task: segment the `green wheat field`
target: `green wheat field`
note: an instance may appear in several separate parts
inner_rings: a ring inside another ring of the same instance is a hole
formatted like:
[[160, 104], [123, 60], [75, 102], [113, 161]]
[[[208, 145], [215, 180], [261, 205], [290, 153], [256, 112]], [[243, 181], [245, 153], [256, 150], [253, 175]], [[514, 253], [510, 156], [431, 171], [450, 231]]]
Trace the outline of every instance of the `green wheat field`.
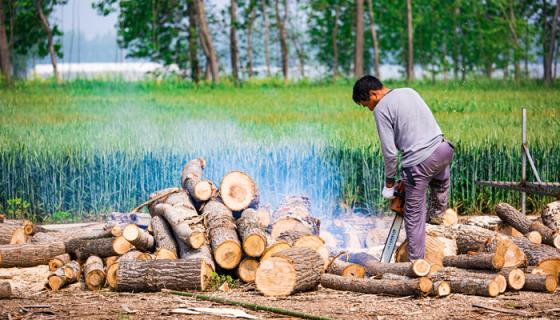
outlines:
[[[86, 219], [113, 210], [125, 211], [146, 199], [151, 192], [166, 187], [179, 185], [182, 166], [192, 157], [205, 157], [207, 164], [206, 175], [217, 183], [227, 171], [238, 169], [248, 172], [258, 184], [262, 200], [274, 207], [285, 194], [308, 193], [319, 216], [335, 216], [349, 209], [366, 214], [378, 214], [388, 210], [380, 195], [383, 181], [383, 164], [372, 114], [351, 101], [352, 82], [342, 81], [335, 85], [302, 82], [284, 87], [272, 81], [247, 83], [238, 88], [228, 85], [213, 87], [171, 81], [159, 82], [82, 81], [78, 80], [57, 86], [49, 82], [18, 83], [15, 88], [0, 90], [0, 209], [9, 215], [45, 221]], [[431, 84], [418, 82], [410, 85], [425, 98], [445, 134], [457, 147], [452, 169], [451, 206], [466, 214], [491, 212], [495, 204], [503, 200], [518, 205], [520, 196], [514, 192], [477, 187], [473, 182], [478, 179], [520, 180], [521, 107], [528, 108], [528, 142], [542, 179], [548, 181], [560, 181], [560, 87], [544, 87], [539, 84], [473, 80], [465, 83]], [[530, 197], [528, 202], [529, 210], [537, 211], [551, 198]], [[407, 84], [388, 82], [387, 87], [396, 88]], [[529, 170], [529, 180], [535, 179]]]

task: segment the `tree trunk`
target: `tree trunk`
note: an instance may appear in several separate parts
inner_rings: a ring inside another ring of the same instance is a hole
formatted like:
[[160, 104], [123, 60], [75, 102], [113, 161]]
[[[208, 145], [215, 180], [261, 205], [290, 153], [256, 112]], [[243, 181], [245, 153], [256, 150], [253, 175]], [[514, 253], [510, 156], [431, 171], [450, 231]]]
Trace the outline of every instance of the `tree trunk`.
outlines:
[[191, 77], [194, 82], [198, 83], [200, 79], [200, 64], [198, 58], [198, 48], [197, 41], [198, 43], [197, 28], [197, 13], [195, 1], [199, 0], [187, 0], [187, 6], [188, 24], [189, 22], [188, 30], [189, 56], [191, 71]]
[[58, 70], [57, 66], [56, 53], [54, 48], [54, 44], [53, 40], [52, 31], [49, 26], [48, 20], [43, 13], [42, 7], [41, 0], [35, 0], [35, 6], [43, 27], [46, 33], [47, 33], [48, 47], [55, 77], [57, 83], [61, 83], [61, 79]]
[[408, 42], [407, 51], [408, 56], [407, 63], [407, 81], [414, 81], [415, 77], [414, 72], [414, 63], [413, 56], [414, 58], [413, 45], [413, 36], [412, 13], [412, 7], [411, 0], [407, 0], [407, 44]]
[[63, 254], [55, 257], [48, 262], [49, 270], [52, 272], [56, 271], [57, 269], [62, 267], [66, 264], [72, 261], [69, 254]]
[[[154, 213], [163, 217], [171, 227], [178, 239], [179, 240], [184, 242], [192, 248], [199, 248], [205, 243], [205, 234], [204, 230], [197, 227], [195, 231], [191, 227], [191, 221], [196, 219], [196, 221], [201, 220], [194, 208], [190, 209], [181, 206], [176, 207], [168, 203], [163, 204], [158, 204], [154, 209]], [[188, 199], [186, 194], [182, 195]]]
[[543, 223], [555, 232], [560, 232], [560, 201], [556, 201], [546, 205], [542, 212], [541, 216]]
[[497, 281], [495, 281], [495, 277], [490, 278], [483, 275], [479, 275], [467, 272], [460, 269], [452, 268], [444, 268], [430, 275], [430, 278], [435, 281], [444, 281], [448, 282], [453, 293], [458, 293], [472, 295], [495, 297], [500, 293], [500, 287]]
[[174, 234], [169, 225], [163, 218], [159, 216], [152, 217], [152, 223], [151, 223], [156, 246], [156, 259], [177, 259], [178, 256], [177, 251], [177, 244], [174, 238]]
[[104, 286], [105, 282], [105, 273], [102, 258], [95, 256], [90, 256], [87, 260], [84, 265], [84, 281], [89, 290], [95, 291], [100, 289]]
[[377, 35], [375, 28], [375, 24], [374, 13], [373, 9], [372, 0], [367, 0], [369, 17], [370, 17], [370, 30], [372, 38], [374, 49], [374, 65], [375, 75], [378, 79], [379, 78], [381, 77], [379, 60], [379, 49]]
[[55, 257], [65, 253], [65, 247], [64, 242], [60, 241], [55, 242], [36, 244], [5, 245], [0, 246], [0, 267], [4, 268], [15, 267], [31, 267], [39, 265], [48, 265], [48, 261]]
[[536, 231], [540, 233], [542, 237], [542, 242], [560, 249], [560, 234], [555, 233], [554, 231], [538, 221], [533, 222], [530, 220], [520, 212], [508, 204], [504, 203], [501, 203], [496, 206], [496, 214], [505, 222], [511, 225], [525, 235], [531, 231]]
[[155, 248], [155, 240], [153, 236], [146, 231], [142, 229], [140, 229], [137, 225], [133, 224], [129, 224], [124, 228], [123, 233], [123, 237], [139, 250], [145, 252], [153, 252]]
[[48, 288], [53, 291], [57, 291], [62, 288], [70, 284], [75, 283], [79, 280], [80, 274], [80, 266], [76, 261], [72, 261], [56, 269], [48, 276], [47, 280]]
[[398, 296], [423, 296], [430, 292], [432, 288], [432, 283], [428, 278], [424, 277], [407, 280], [381, 280], [359, 279], [350, 278], [329, 274], [324, 274], [321, 278], [321, 286], [331, 289], [342, 291], [347, 291], [371, 294], [384, 294]]
[[354, 65], [354, 78], [358, 79], [359, 77], [363, 76], [364, 72], [363, 53], [364, 55], [364, 40], [363, 36], [364, 32], [364, 24], [363, 20], [364, 10], [364, 0], [356, 0], [356, 13], [355, 38]]
[[5, 13], [3, 1], [0, 1], [0, 67], [2, 74], [2, 80], [6, 83], [11, 83], [11, 62], [10, 51], [8, 43], [8, 40], [6, 32], [6, 13]]
[[270, 63], [269, 40], [269, 27], [268, 14], [267, 10], [266, 3], [267, 0], [260, 0], [263, 18], [263, 26], [264, 48], [265, 60], [267, 76], [269, 77], [271, 76]]
[[214, 261], [224, 269], [234, 269], [239, 263], [242, 257], [242, 251], [239, 239], [236, 230], [236, 225], [231, 211], [223, 204], [215, 200], [210, 200], [205, 206], [202, 213], [207, 217], [208, 223], [208, 231], [210, 243], [213, 251]]
[[459, 25], [457, 20], [458, 20], [460, 13], [460, 0], [455, 0], [453, 7], [453, 11], [452, 15], [453, 15], [452, 29], [451, 31], [453, 39], [452, 55], [453, 63], [453, 68], [454, 80], [458, 79], [459, 75], [459, 68], [460, 64], [459, 59], [459, 42], [461, 38], [459, 34], [457, 29]]
[[345, 277], [356, 278], [364, 278], [366, 272], [365, 267], [359, 264], [351, 263], [339, 259], [335, 259], [330, 265], [326, 271], [328, 273], [337, 275]]
[[367, 273], [371, 276], [381, 275], [387, 273], [401, 275], [411, 277], [420, 277], [427, 276], [430, 272], [430, 263], [429, 263], [423, 259], [419, 259], [412, 262], [390, 263], [379, 262], [376, 258], [365, 253], [350, 253], [348, 256], [348, 262], [359, 264], [365, 267]]
[[553, 293], [556, 291], [558, 284], [558, 280], [556, 276], [549, 275], [531, 274], [525, 274], [525, 283], [522, 290], [529, 291], [544, 292]]
[[231, 60], [232, 74], [233, 80], [235, 85], [238, 85], [239, 80], [238, 61], [238, 51], [236, 30], [237, 28], [237, 0], [231, 0], [230, 3], [230, 52]]
[[246, 46], [247, 62], [247, 68], [248, 78], [252, 80], [253, 74], [253, 57], [252, 36], [252, 32], [254, 20], [256, 19], [256, 7], [252, 6], [248, 19], [247, 24]]
[[249, 257], [260, 257], [266, 248], [267, 246], [267, 240], [266, 235], [260, 224], [255, 210], [250, 208], [244, 210], [240, 218], [236, 222], [239, 236], [242, 243], [243, 250]]
[[287, 41], [286, 22], [288, 18], [288, 10], [289, 12], [287, 0], [283, 0], [284, 8], [284, 14], [285, 15], [281, 16], [279, 5], [280, 0], [275, 0], [275, 7], [276, 15], [277, 27], [279, 31], [279, 37], [280, 41], [281, 53], [282, 71], [284, 79], [284, 84], [287, 85], [288, 83], [288, 71], [289, 67], [288, 54], [289, 54], [288, 50]]
[[557, 0], [556, 5], [555, 13], [552, 22], [551, 31], [549, 37], [549, 44], [546, 52], [545, 61], [544, 76], [544, 80], [546, 84], [550, 84], [552, 81], [552, 65], [554, 53], [555, 45], [554, 46], [555, 41], [558, 18], [560, 13], [560, 0]]
[[293, 248], [274, 253], [272, 257], [262, 262], [257, 270], [255, 282], [257, 288], [264, 296], [281, 296], [290, 295], [299, 292], [307, 291], [316, 289], [320, 282], [323, 271], [324, 265], [323, 259], [316, 251], [309, 248]]
[[220, 196], [224, 205], [228, 207], [231, 210], [236, 212], [244, 210], [250, 207], [256, 208], [259, 200], [257, 192], [257, 186], [251, 177], [245, 173], [238, 171], [232, 171], [223, 176], [220, 187]]
[[175, 260], [129, 261], [124, 261], [119, 263], [117, 274], [117, 281], [116, 290], [120, 291], [137, 292], [154, 292], [162, 289], [179, 290], [206, 290], [210, 281], [212, 270], [202, 258], [196, 258], [185, 260], [181, 259]]
[[0, 282], [0, 299], [7, 299], [12, 297], [12, 291], [10, 282]]
[[259, 266], [259, 262], [257, 259], [251, 258], [244, 258], [239, 265], [238, 270], [238, 275], [241, 280], [246, 283], [254, 282], [256, 277], [256, 272]]
[[311, 206], [307, 197], [303, 196], [291, 196], [285, 198], [273, 214], [274, 221], [271, 226], [270, 233], [272, 238], [275, 239], [284, 231], [296, 231], [318, 235], [320, 230], [320, 220], [311, 216]]
[[473, 255], [465, 254], [454, 256], [447, 256], [443, 258], [443, 265], [446, 267], [455, 267], [464, 269], [468, 269], [491, 270], [496, 271], [502, 269], [505, 261], [505, 259], [502, 255], [498, 255], [489, 253], [481, 253]]
[[193, 0], [196, 4], [199, 30], [204, 51], [207, 58], [208, 65], [210, 74], [214, 83], [219, 83], [218, 62], [217, 55], [214, 46], [213, 47], [212, 35], [208, 27], [208, 25], [204, 6], [204, 2], [201, 0]]
[[333, 83], [336, 83], [338, 67], [338, 49], [337, 45], [338, 27], [339, 29], [338, 23], [340, 12], [340, 7], [337, 3], [335, 6], [335, 16], [333, 22], [332, 38], [333, 58], [333, 76], [332, 74]]

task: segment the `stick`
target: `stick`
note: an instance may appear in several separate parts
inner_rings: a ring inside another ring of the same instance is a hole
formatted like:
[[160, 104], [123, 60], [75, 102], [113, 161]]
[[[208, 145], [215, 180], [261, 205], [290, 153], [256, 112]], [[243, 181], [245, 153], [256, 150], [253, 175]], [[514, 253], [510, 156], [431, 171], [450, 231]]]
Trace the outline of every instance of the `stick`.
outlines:
[[192, 297], [198, 299], [220, 303], [238, 306], [257, 311], [264, 311], [306, 319], [317, 320], [329, 320], [332, 319], [328, 317], [318, 316], [302, 312], [295, 311], [267, 306], [244, 302], [238, 301], [212, 296], [203, 295], [189, 292], [175, 291], [173, 290], [163, 289], [160, 291], [176, 295], [183, 296]]
[[182, 191], [182, 189], [180, 188], [174, 188], [160, 195], [141, 204], [137, 207], [131, 210], [132, 214], [133, 213], [137, 212], [144, 207], [153, 203], [174, 193]]

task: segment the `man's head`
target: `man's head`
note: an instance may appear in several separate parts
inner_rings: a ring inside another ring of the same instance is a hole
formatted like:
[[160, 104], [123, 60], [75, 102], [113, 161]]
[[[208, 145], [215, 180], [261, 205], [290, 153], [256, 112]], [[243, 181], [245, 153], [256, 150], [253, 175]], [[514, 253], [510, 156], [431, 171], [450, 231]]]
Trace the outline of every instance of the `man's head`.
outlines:
[[361, 78], [354, 84], [353, 91], [353, 98], [354, 102], [367, 108], [372, 111], [388, 90], [384, 87], [380, 80], [375, 77], [370, 75], [366, 75]]

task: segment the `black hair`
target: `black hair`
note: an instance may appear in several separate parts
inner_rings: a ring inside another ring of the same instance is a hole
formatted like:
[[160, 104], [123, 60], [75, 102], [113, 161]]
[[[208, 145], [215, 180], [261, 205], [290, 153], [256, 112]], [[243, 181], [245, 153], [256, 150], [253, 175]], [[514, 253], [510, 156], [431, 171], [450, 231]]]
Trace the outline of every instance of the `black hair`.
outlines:
[[353, 95], [352, 97], [354, 102], [358, 103], [362, 101], [368, 101], [370, 98], [370, 93], [369, 95], [370, 90], [379, 90], [383, 88], [383, 85], [379, 79], [370, 75], [366, 75], [355, 82], [353, 89]]

